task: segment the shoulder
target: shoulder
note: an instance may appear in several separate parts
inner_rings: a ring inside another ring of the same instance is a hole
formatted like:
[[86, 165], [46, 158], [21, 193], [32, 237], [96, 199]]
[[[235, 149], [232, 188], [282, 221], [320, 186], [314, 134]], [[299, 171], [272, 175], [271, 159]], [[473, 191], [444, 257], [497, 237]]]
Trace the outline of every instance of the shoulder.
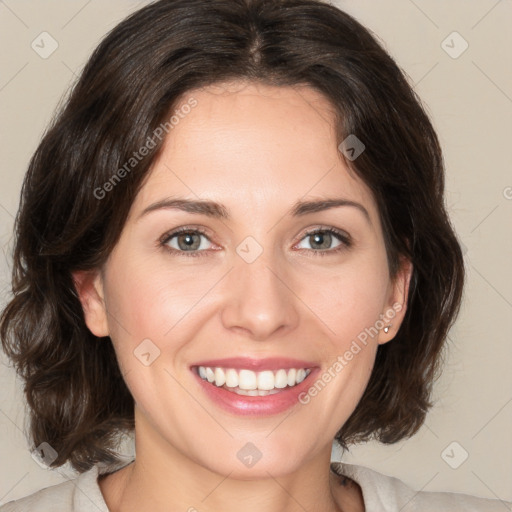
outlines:
[[107, 508], [97, 482], [98, 472], [98, 467], [94, 466], [91, 470], [83, 473], [79, 476], [56, 485], [50, 486], [22, 498], [7, 503], [0, 507], [0, 512], [87, 512], [91, 511], [98, 512], [109, 512]]
[[73, 511], [73, 503], [74, 487], [72, 481], [68, 481], [42, 489], [34, 493], [17, 500], [11, 501], [0, 507], [0, 512], [39, 512], [57, 509], [63, 512]]
[[503, 501], [483, 498], [461, 493], [449, 492], [416, 491], [398, 478], [386, 475], [366, 467], [357, 465], [338, 462], [332, 462], [334, 471], [349, 477], [360, 485], [363, 495], [367, 512], [385, 512], [399, 510], [403, 512], [504, 512], [512, 503]]

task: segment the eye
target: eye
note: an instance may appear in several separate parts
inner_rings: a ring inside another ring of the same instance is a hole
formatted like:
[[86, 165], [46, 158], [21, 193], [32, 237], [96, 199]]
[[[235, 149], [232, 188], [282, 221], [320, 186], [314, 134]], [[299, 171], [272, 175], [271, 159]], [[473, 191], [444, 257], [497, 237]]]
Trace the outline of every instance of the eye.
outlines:
[[201, 256], [206, 253], [204, 245], [201, 241], [201, 237], [209, 239], [204, 231], [198, 228], [190, 228], [184, 227], [167, 234], [161, 239], [160, 244], [168, 249], [172, 253], [188, 256]]
[[[316, 255], [324, 256], [330, 254], [337, 253], [351, 246], [351, 240], [349, 235], [334, 228], [320, 228], [309, 232], [304, 236], [302, 240], [309, 240], [312, 247], [312, 249], [304, 249]], [[338, 240], [339, 244], [333, 248], [331, 246], [333, 238]]]
[[[182, 227], [164, 235], [160, 241], [160, 245], [173, 254], [189, 257], [190, 256], [194, 257], [207, 255], [208, 244], [203, 244], [201, 238], [209, 240], [206, 232], [199, 228]], [[309, 240], [313, 248], [309, 249], [305, 248], [300, 248], [316, 255], [324, 256], [328, 254], [338, 253], [352, 245], [351, 239], [349, 235], [334, 228], [320, 228], [306, 233], [302, 240]], [[337, 239], [340, 243], [333, 248], [331, 246], [333, 240]]]

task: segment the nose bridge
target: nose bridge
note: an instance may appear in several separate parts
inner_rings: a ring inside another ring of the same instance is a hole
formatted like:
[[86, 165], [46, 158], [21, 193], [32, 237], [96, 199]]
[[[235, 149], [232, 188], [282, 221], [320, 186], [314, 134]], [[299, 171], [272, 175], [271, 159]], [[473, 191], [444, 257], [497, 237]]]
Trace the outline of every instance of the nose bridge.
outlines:
[[228, 290], [223, 310], [223, 321], [226, 328], [242, 328], [250, 333], [256, 339], [264, 340], [270, 336], [278, 329], [284, 326], [290, 327], [297, 318], [293, 294], [286, 285], [286, 278], [272, 249], [265, 249], [253, 239], [247, 238], [237, 248], [237, 253], [234, 259], [234, 269], [230, 272]]

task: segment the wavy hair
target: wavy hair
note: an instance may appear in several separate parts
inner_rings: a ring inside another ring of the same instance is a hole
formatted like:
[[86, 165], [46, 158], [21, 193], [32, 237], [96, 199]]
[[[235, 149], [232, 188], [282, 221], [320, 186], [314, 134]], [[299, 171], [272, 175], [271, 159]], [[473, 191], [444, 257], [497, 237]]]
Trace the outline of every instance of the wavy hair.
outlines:
[[155, 132], [193, 88], [235, 80], [247, 80], [275, 86], [308, 85], [323, 94], [335, 108], [338, 143], [354, 133], [367, 147], [357, 159], [346, 163], [373, 192], [382, 223], [391, 277], [396, 276], [401, 256], [413, 263], [406, 315], [394, 341], [378, 346], [374, 369], [361, 400], [335, 438], [343, 448], [372, 438], [391, 444], [418, 432], [431, 405], [431, 391], [440, 369], [447, 334], [458, 313], [463, 289], [464, 271], [462, 252], [444, 206], [444, 167], [441, 149], [430, 119], [404, 73], [372, 33], [352, 17], [324, 0], [161, 0], [143, 7], [116, 26], [98, 45], [34, 153], [24, 179], [15, 226], [11, 297], [0, 317], [0, 337], [5, 352], [24, 381], [24, 390], [30, 414], [30, 437], [34, 447], [45, 441], [58, 452], [52, 468], [68, 462], [80, 473], [99, 463], [119, 462], [116, 444], [120, 433], [134, 430], [134, 401], [120, 373], [112, 343], [101, 341], [88, 330], [71, 272], [101, 268], [117, 241], [137, 192], [161, 148], [160, 140], [108, 194], [97, 193]]

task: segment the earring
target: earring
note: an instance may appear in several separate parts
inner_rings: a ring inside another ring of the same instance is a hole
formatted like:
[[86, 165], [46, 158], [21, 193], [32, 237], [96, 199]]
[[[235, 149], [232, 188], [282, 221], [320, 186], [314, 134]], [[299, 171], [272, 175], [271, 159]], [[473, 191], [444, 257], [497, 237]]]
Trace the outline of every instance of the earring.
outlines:
[[386, 334], [388, 333], [391, 326], [390, 324], [389, 326], [385, 326], [383, 329]]

